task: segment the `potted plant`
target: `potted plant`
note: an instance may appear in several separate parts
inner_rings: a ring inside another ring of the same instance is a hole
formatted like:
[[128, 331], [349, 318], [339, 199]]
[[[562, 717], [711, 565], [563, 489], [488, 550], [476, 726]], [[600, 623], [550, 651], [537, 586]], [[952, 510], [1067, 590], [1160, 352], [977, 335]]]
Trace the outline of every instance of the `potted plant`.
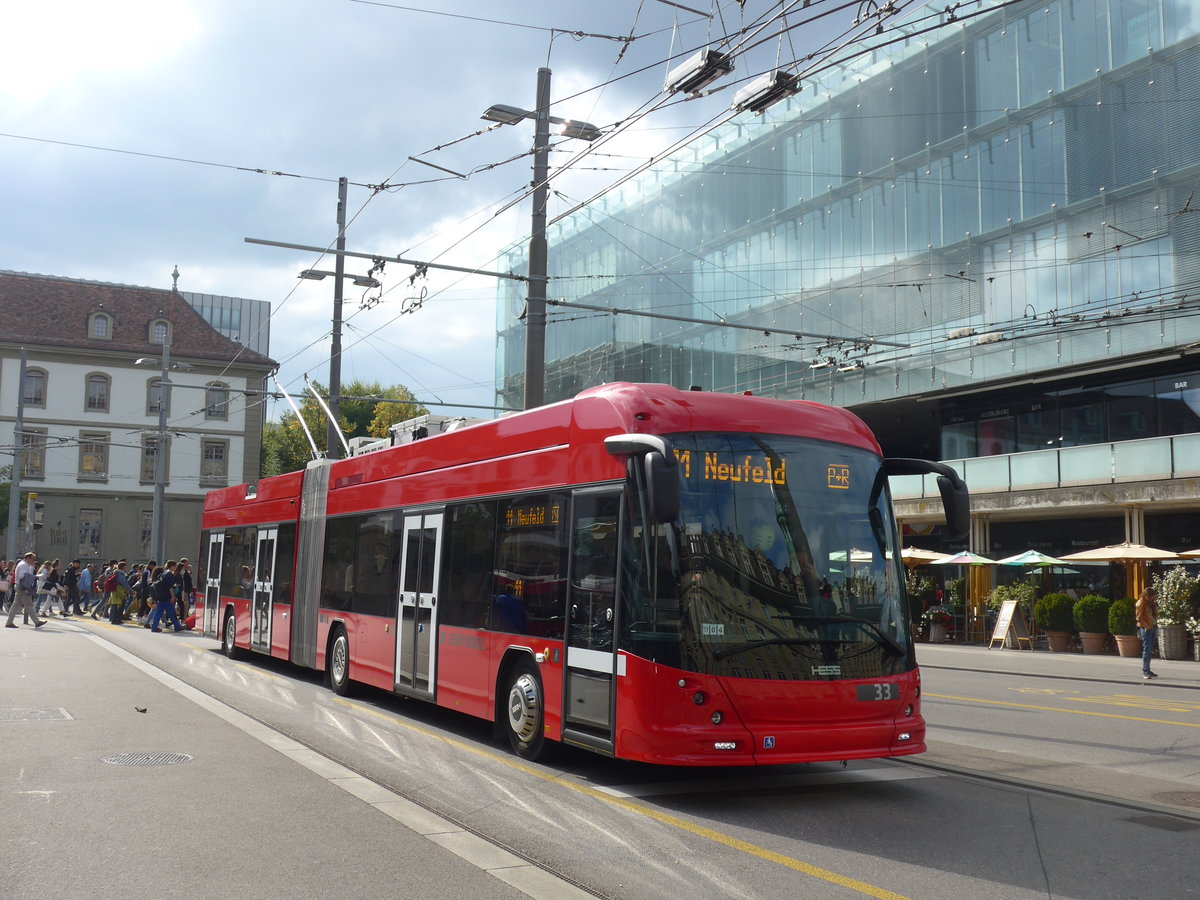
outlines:
[[1115, 600], [1109, 607], [1108, 616], [1108, 629], [1116, 641], [1118, 652], [1121, 657], [1136, 658], [1142, 654], [1142, 641], [1137, 635], [1135, 604], [1133, 599], [1126, 597]]
[[931, 643], [940, 643], [945, 640], [946, 632], [953, 624], [953, 614], [941, 606], [934, 606], [926, 610], [922, 615], [922, 621], [925, 625]]
[[1084, 652], [1095, 654], [1104, 652], [1107, 643], [1109, 602], [1106, 598], [1093, 594], [1088, 594], [1076, 601], [1072, 609], [1073, 624], [1079, 633]]
[[910, 620], [914, 623], [923, 623], [922, 615], [924, 610], [933, 603], [936, 589], [934, 581], [931, 577], [918, 575], [914, 570], [908, 570], [905, 578], [910, 614]]
[[1183, 659], [1186, 654], [1186, 635], [1185, 622], [1193, 613], [1193, 599], [1200, 587], [1200, 576], [1191, 577], [1182, 566], [1174, 566], [1164, 574], [1152, 576], [1152, 585], [1158, 596], [1157, 609], [1159, 632], [1159, 654], [1164, 659]]
[[1200, 662], [1200, 617], [1192, 616], [1185, 621], [1185, 632], [1193, 634], [1193, 651], [1195, 660]]
[[1046, 633], [1049, 649], [1054, 652], [1063, 652], [1069, 648], [1073, 623], [1073, 601], [1070, 596], [1064, 593], [1054, 593], [1043, 596], [1034, 606], [1034, 623]]

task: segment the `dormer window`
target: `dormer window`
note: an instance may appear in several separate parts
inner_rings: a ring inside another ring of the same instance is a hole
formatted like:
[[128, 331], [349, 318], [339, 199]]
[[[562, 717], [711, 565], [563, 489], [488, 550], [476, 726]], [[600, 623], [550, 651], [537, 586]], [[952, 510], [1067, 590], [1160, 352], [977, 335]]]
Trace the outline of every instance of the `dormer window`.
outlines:
[[164, 319], [155, 319], [150, 324], [149, 339], [151, 343], [160, 344], [164, 344], [168, 343], [170, 335], [170, 325], [168, 321]]
[[90, 339], [107, 340], [112, 340], [112, 318], [109, 314], [101, 312], [91, 313], [88, 322], [88, 335]]

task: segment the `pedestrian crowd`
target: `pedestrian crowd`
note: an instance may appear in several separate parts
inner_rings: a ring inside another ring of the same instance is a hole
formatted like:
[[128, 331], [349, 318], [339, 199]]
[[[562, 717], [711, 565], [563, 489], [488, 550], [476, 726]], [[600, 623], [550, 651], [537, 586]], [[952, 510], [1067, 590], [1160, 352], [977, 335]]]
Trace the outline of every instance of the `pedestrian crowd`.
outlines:
[[35, 628], [41, 627], [57, 607], [59, 617], [88, 616], [97, 620], [102, 614], [113, 624], [135, 622], [158, 634], [164, 617], [178, 633], [194, 627], [194, 588], [189, 561], [185, 558], [159, 566], [154, 560], [131, 566], [126, 559], [112, 559], [103, 567], [73, 559], [63, 570], [59, 559], [38, 561], [32, 550], [19, 561], [0, 560], [0, 600], [8, 614], [5, 627], [16, 628], [15, 618], [20, 613], [25, 624], [33, 623]]

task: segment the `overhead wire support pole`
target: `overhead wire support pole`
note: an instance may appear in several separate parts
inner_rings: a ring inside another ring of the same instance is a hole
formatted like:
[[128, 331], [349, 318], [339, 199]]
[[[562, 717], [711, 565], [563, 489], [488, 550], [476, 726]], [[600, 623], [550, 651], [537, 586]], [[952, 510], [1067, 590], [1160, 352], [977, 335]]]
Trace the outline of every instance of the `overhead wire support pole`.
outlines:
[[346, 177], [340, 177], [338, 183], [337, 228], [335, 268], [334, 298], [329, 376], [329, 398], [327, 411], [329, 418], [326, 446], [327, 457], [331, 459], [341, 458], [341, 448], [344, 443], [344, 436], [341, 432], [339, 424], [340, 413], [343, 283], [345, 271], [345, 239], [347, 192], [348, 181]]
[[548, 272], [546, 230], [546, 209], [548, 201], [549, 104], [551, 69], [542, 66], [537, 73], [531, 231], [528, 258], [528, 287], [526, 313], [526, 330], [524, 408], [528, 410], [543, 405], [545, 393], [545, 348], [547, 281]]
[[19, 519], [20, 484], [24, 459], [24, 388], [28, 351], [24, 346], [20, 347], [17, 407], [13, 436], [13, 459], [10, 481], [10, 490], [6, 536], [6, 558], [14, 561], [18, 558], [17, 535]]

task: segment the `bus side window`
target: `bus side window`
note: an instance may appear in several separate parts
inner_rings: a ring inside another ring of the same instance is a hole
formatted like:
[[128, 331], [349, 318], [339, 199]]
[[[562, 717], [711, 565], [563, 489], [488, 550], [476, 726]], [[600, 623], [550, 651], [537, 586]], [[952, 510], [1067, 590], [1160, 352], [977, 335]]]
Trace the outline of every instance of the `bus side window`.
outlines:
[[442, 596], [439, 603], [439, 622], [444, 625], [477, 628], [487, 627], [496, 541], [496, 502], [484, 501], [447, 507], [442, 556]]

